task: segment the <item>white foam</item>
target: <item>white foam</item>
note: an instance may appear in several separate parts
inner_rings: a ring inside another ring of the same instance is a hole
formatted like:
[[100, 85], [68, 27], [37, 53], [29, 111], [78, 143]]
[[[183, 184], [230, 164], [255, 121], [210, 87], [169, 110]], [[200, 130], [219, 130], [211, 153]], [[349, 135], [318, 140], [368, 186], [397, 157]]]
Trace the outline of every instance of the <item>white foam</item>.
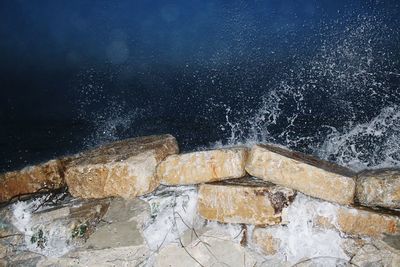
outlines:
[[179, 242], [179, 237], [187, 230], [194, 228], [196, 228], [204, 222], [197, 214], [197, 200], [198, 196], [196, 187], [191, 186], [181, 187], [177, 187], [165, 188], [155, 193], [141, 198], [150, 204], [152, 220], [145, 225], [143, 233], [148, 246], [151, 250], [156, 251], [172, 242]]
[[318, 257], [328, 257], [327, 266], [330, 266], [331, 258], [335, 258], [348, 260], [348, 257], [341, 248], [342, 240], [339, 231], [327, 229], [321, 230], [317, 229], [314, 225], [317, 216], [323, 216], [329, 218], [332, 223], [336, 225], [336, 218], [337, 206], [328, 202], [320, 201], [304, 195], [299, 192], [294, 202], [287, 208], [283, 220], [289, 223], [285, 226], [277, 226], [265, 228], [266, 232], [275, 238], [280, 240], [279, 252], [273, 256], [269, 256], [268, 259], [279, 259], [283, 261], [287, 261], [293, 264], [303, 260]]

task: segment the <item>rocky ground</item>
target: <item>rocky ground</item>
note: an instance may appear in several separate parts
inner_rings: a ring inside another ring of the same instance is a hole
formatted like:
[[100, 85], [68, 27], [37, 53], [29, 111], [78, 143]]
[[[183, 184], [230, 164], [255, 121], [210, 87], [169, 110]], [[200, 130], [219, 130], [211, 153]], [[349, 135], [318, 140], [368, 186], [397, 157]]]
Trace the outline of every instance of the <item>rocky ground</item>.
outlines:
[[378, 170], [356, 173], [343, 167], [273, 145], [256, 145], [250, 149], [245, 147], [219, 149], [180, 154], [176, 139], [168, 134], [130, 139], [112, 143], [86, 152], [0, 175], [0, 266], [239, 266], [400, 266], [400, 170]]

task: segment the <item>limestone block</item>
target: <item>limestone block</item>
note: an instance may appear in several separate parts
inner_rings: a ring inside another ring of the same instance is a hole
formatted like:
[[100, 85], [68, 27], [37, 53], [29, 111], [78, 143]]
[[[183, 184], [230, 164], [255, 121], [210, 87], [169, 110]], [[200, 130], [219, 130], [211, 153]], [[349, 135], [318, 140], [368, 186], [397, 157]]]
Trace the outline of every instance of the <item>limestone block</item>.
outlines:
[[279, 239], [274, 237], [270, 234], [268, 232], [264, 232], [262, 228], [255, 228], [252, 234], [252, 241], [267, 255], [275, 255], [278, 251], [281, 243]]
[[180, 266], [216, 266], [220, 267], [224, 266], [239, 267], [245, 267], [260, 266], [264, 260], [261, 256], [250, 251], [233, 240], [233, 238], [225, 233], [218, 231], [209, 230], [191, 243], [182, 248], [179, 244], [171, 244], [163, 248], [156, 256], [154, 265], [155, 267]]
[[246, 173], [244, 167], [247, 157], [247, 148], [232, 148], [230, 149], [221, 149], [188, 153], [184, 154], [168, 156], [158, 167], [157, 173], [161, 180], [161, 183], [167, 185], [182, 185], [203, 183], [243, 177]]
[[225, 223], [239, 223], [259, 225], [270, 225], [279, 224], [282, 220], [282, 211], [293, 201], [295, 194], [293, 190], [261, 181], [252, 179], [241, 179], [200, 185], [198, 203], [198, 212], [204, 219], [213, 220]]
[[383, 207], [391, 209], [400, 209], [400, 170], [386, 169], [382, 169], [380, 170], [374, 170], [361, 172], [358, 176], [356, 190], [356, 195], [359, 202], [363, 205], [371, 207]]
[[252, 149], [246, 165], [247, 172], [252, 175], [273, 183], [299, 191], [307, 195], [325, 200], [342, 204], [351, 204], [354, 200], [355, 188], [354, 173], [346, 168], [297, 152], [292, 151], [272, 145], [255, 145]]
[[158, 136], [151, 136], [128, 139], [108, 144], [81, 154], [72, 159], [66, 168], [65, 177], [70, 192], [74, 197], [89, 198], [100, 198], [112, 196], [120, 196], [124, 198], [133, 198], [153, 191], [159, 184], [159, 180], [156, 175], [156, 166], [167, 156], [178, 152], [178, 146], [174, 137], [170, 135], [162, 135]]
[[376, 238], [390, 238], [388, 237], [400, 238], [400, 217], [395, 213], [391, 213], [369, 209], [361, 207], [338, 207], [337, 213], [333, 219], [332, 218], [320, 217], [316, 219], [316, 224], [324, 228], [335, 228], [349, 235], [356, 236], [364, 236]]
[[134, 246], [139, 246], [145, 244], [142, 231], [142, 227], [145, 221], [150, 220], [150, 207], [145, 201], [137, 199], [128, 200], [118, 199], [114, 199], [110, 201], [110, 206], [107, 212], [104, 216], [102, 222], [97, 225], [94, 233], [86, 240], [85, 247], [89, 249], [99, 249], [123, 247]]
[[24, 169], [0, 174], [0, 202], [4, 202], [8, 201], [14, 197], [39, 192], [44, 192], [63, 187], [65, 185], [62, 172], [63, 172], [63, 167], [60, 160], [51, 160], [45, 163], [33, 166], [25, 167]]

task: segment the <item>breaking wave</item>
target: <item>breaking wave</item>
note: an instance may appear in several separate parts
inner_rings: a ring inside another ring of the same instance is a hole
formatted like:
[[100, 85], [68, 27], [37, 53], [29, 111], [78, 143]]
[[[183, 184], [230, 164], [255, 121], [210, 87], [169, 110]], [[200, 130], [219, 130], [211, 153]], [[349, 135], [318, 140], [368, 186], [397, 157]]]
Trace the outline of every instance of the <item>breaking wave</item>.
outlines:
[[[298, 44], [301, 48], [293, 50], [287, 62], [277, 64], [277, 70], [271, 70], [279, 58], [268, 44], [263, 49], [256, 41], [260, 38], [252, 21], [247, 16], [243, 18], [231, 15], [227, 25], [234, 23], [237, 37], [233, 42], [208, 59], [199, 55], [197, 64], [187, 64], [172, 77], [149, 74], [155, 82], [162, 80], [159, 86], [166, 85], [165, 77], [177, 82], [168, 86], [177, 88], [176, 96], [168, 96], [157, 101], [169, 101], [178, 105], [166, 103], [160, 108], [155, 100], [151, 108], [136, 109], [126, 102], [123, 95], [111, 97], [104, 93], [104, 88], [111, 85], [103, 78], [115, 75], [108, 73], [97, 73], [91, 70], [84, 74], [80, 103], [81, 111], [80, 117], [91, 123], [91, 130], [85, 139], [85, 146], [92, 146], [147, 132], [136, 126], [146, 120], [152, 127], [164, 127], [160, 131], [168, 130], [184, 145], [195, 141], [184, 134], [194, 125], [183, 125], [191, 112], [203, 118], [206, 129], [218, 129], [201, 139], [209, 143], [197, 143], [182, 150], [188, 150], [264, 142], [272, 142], [326, 159], [356, 169], [400, 166], [400, 109], [398, 105], [400, 101], [400, 70], [392, 40], [399, 38], [398, 33], [375, 16], [363, 16], [353, 17], [330, 24], [323, 24], [311, 39], [319, 41], [310, 46], [308, 53], [303, 53], [307, 43]], [[247, 47], [255, 48], [246, 52]], [[161, 116], [155, 119], [151, 116]], [[182, 103], [186, 101], [193, 104]]]
[[[247, 118], [236, 121], [231, 118], [231, 107], [226, 107], [226, 121], [222, 127], [230, 132], [226, 141], [221, 141], [215, 145], [250, 144], [257, 142], [269, 142], [278, 143], [290, 148], [317, 155], [323, 158], [358, 170], [367, 168], [400, 166], [399, 144], [400, 140], [400, 109], [396, 104], [400, 103], [398, 62], [393, 59], [393, 55], [385, 45], [388, 38], [392, 38], [393, 31], [375, 17], [360, 17], [343, 28], [336, 25], [328, 27], [329, 33], [325, 35], [325, 40], [312, 58], [307, 62], [299, 60], [281, 76], [263, 97], [261, 105]], [[332, 31], [336, 27], [341, 28]]]

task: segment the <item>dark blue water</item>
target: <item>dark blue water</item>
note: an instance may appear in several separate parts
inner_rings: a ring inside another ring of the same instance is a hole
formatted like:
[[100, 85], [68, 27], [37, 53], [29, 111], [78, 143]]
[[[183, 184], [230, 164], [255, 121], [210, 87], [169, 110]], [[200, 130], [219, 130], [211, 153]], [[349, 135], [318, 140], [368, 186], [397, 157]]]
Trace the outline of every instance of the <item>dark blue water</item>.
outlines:
[[1, 1], [0, 6], [0, 170], [10, 170], [119, 139], [150, 134], [170, 133], [176, 136], [183, 151], [254, 142], [274, 142], [358, 169], [366, 167], [399, 166], [400, 158], [400, 60], [399, 2], [393, 1], [213, 1], [112, 1], [70, 1], [63, 3], [52, 1]]

